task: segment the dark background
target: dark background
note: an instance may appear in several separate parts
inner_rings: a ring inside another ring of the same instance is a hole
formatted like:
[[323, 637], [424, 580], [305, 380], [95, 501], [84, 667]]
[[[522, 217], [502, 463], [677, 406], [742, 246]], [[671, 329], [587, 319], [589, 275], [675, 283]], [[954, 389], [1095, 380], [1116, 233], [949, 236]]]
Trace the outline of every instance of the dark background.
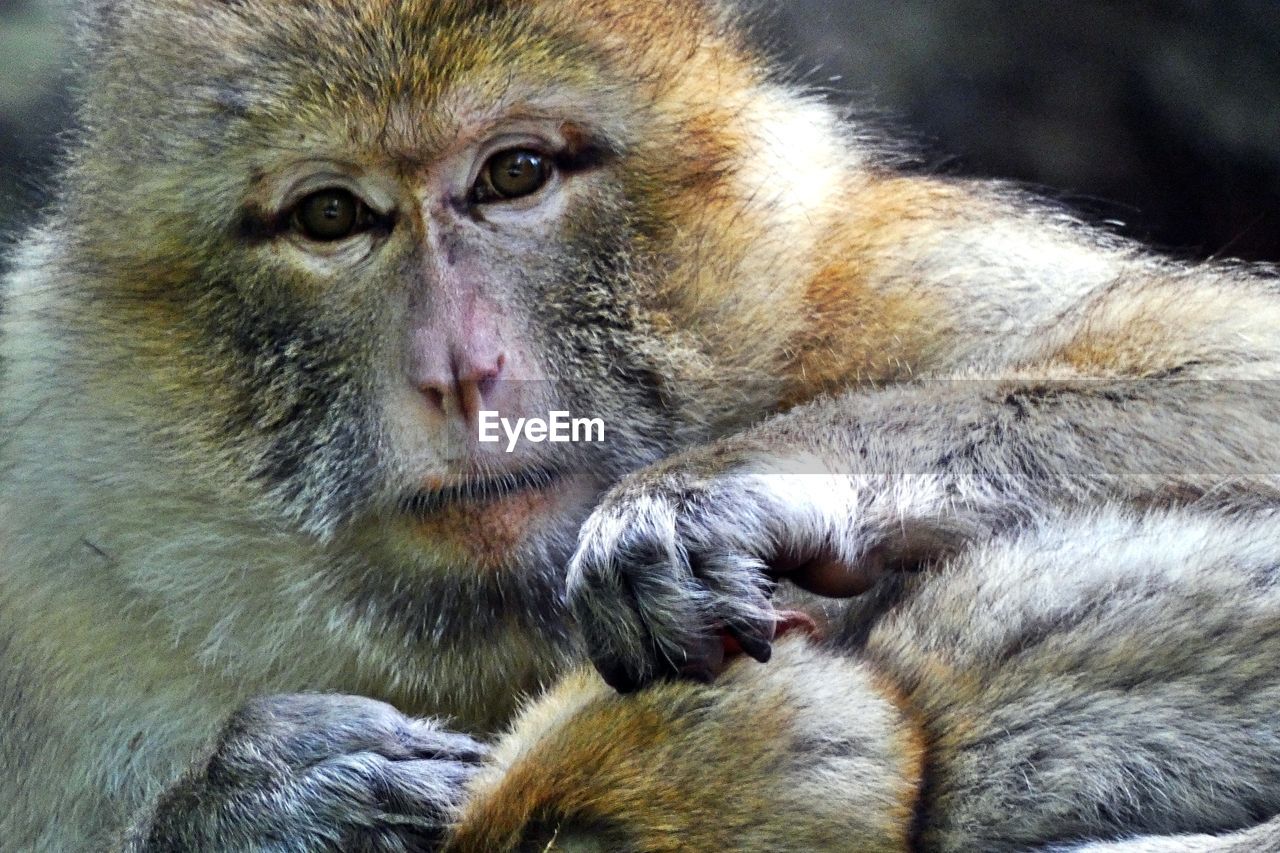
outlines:
[[[1123, 221], [1125, 231], [1183, 255], [1228, 255], [1280, 261], [1280, 3], [1275, 0], [1095, 0], [783, 0], [760, 32], [799, 74], [911, 138], [930, 165], [948, 173], [1013, 178], [1067, 201], [1095, 219]], [[11, 231], [37, 210], [59, 130], [67, 122], [60, 30], [65, 8], [56, 0], [0, 0], [0, 231]]]

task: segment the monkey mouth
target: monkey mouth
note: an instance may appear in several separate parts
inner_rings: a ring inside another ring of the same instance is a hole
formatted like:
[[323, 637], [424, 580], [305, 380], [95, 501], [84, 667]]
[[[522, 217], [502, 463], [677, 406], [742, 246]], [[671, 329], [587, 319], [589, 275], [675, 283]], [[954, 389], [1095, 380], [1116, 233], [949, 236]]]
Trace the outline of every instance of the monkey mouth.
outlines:
[[416, 518], [426, 519], [452, 509], [467, 507], [479, 507], [497, 503], [511, 497], [550, 490], [564, 478], [564, 470], [553, 466], [535, 466], [529, 468], [483, 477], [469, 477], [435, 488], [420, 489], [402, 500], [401, 507], [404, 512]]

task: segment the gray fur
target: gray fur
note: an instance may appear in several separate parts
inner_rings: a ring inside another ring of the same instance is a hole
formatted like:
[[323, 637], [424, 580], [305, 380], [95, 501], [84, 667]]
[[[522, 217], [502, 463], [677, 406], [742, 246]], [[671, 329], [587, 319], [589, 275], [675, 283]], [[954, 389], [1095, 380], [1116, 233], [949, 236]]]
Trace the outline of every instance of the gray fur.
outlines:
[[[275, 772], [266, 757], [297, 743], [270, 726], [222, 746], [252, 745], [242, 774], [208, 776], [223, 756], [207, 747], [247, 702], [302, 693], [365, 696], [479, 735], [494, 730], [581, 656], [566, 604], [565, 572], [578, 529], [607, 487], [640, 468], [687, 451], [618, 485], [588, 525], [572, 569], [575, 602], [590, 644], [641, 682], [668, 663], [700, 671], [696, 646], [724, 619], [763, 655], [767, 568], [778, 570], [777, 549], [855, 559], [883, 546], [894, 563], [935, 556], [1071, 504], [1106, 498], [1135, 503], [1264, 491], [1280, 444], [1267, 382], [1273, 378], [1280, 315], [1273, 280], [1257, 269], [1179, 266], [1097, 233], [1011, 190], [892, 173], [890, 153], [806, 93], [781, 84], [730, 26], [730, 7], [684, 0], [501, 3], [490, 0], [372, 0], [301, 3], [94, 0], [83, 5], [78, 117], [50, 211], [9, 258], [0, 328], [0, 638], [0, 753], [20, 770], [0, 777], [0, 838], [22, 850], [101, 847], [175, 782], [148, 823], [213, 844], [267, 845], [296, 809], [326, 816], [294, 841], [324, 845], [367, 818], [370, 789], [387, 788], [431, 815], [460, 775], [455, 762], [351, 764], [343, 725], [300, 726], [340, 768], [338, 784], [298, 789], [289, 758]], [[456, 476], [471, 447], [458, 429], [423, 429], [404, 393], [409, 319], [446, 301], [438, 272], [457, 257], [529, 351], [526, 398], [541, 408], [581, 408], [609, 423], [609, 442], [525, 458], [534, 469], [569, 484], [555, 512], [495, 543], [486, 502], [510, 491], [492, 459], [460, 486], [459, 519], [414, 510], [425, 479]], [[441, 173], [467, 172], [455, 148], [515, 119], [583, 130], [592, 154], [537, 217], [485, 217], [438, 188]], [[317, 158], [392, 198], [397, 223], [328, 254], [297, 246], [279, 197], [293, 170]], [[228, 822], [201, 825], [181, 791], [236, 801]], [[444, 233], [412, 224], [422, 212], [449, 218]], [[816, 466], [821, 488], [796, 491], [796, 478]], [[1243, 380], [1238, 386], [1170, 382], [1172, 377]], [[998, 378], [1004, 387], [921, 381]], [[1046, 379], [1069, 382], [1063, 393], [1042, 394]], [[392, 829], [368, 842], [397, 849]]]
[[[194, 850], [293, 851], [412, 851], [437, 845], [485, 748], [465, 735], [447, 732], [427, 721], [406, 718], [386, 704], [355, 697], [296, 695], [253, 701], [236, 713], [215, 741], [210, 758], [169, 789], [129, 832], [123, 851]], [[261, 802], [277, 803], [276, 808], [262, 809]]]

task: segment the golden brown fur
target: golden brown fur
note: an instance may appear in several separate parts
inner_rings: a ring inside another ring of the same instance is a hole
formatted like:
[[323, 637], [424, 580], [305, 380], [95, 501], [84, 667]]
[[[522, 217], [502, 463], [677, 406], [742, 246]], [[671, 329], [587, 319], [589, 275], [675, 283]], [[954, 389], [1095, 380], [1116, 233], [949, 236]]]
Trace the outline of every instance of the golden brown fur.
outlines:
[[[763, 658], [772, 614], [764, 572], [841, 565], [871, 581], [884, 566], [933, 561], [1068, 507], [1268, 496], [1280, 464], [1277, 376], [1280, 306], [1266, 272], [1223, 264], [1187, 267], [1101, 233], [1012, 189], [915, 175], [897, 154], [776, 71], [741, 32], [735, 7], [702, 0], [325, 0], [312, 3], [88, 0], [79, 5], [79, 108], [52, 206], [9, 258], [0, 330], [0, 765], [0, 836], [20, 849], [63, 850], [103, 844], [132, 821], [136, 848], [259, 848], [281, 837], [299, 851], [361, 846], [392, 852], [433, 842], [483, 749], [446, 726], [484, 737], [588, 652], [615, 684], [635, 688], [673, 670], [698, 673], [712, 630], [725, 624]], [[520, 415], [567, 409], [608, 422], [606, 443], [493, 454], [478, 446], [467, 407], [487, 393]], [[476, 193], [495, 146], [533, 146], [552, 172], [538, 193], [500, 205]], [[362, 205], [361, 229], [321, 246], [298, 223], [305, 199], [336, 189]]]

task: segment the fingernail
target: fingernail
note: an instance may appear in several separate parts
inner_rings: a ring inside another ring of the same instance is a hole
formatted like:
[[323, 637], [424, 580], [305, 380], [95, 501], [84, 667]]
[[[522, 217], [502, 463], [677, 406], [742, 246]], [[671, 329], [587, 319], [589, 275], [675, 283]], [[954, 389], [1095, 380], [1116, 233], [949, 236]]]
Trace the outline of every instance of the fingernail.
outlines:
[[608, 685], [619, 693], [624, 695], [635, 692], [641, 686], [638, 680], [620, 663], [616, 661], [597, 661], [593, 662], [597, 671]]
[[766, 663], [771, 659], [772, 651], [771, 641], [762, 638], [740, 635], [738, 639], [743, 650], [747, 655], [761, 663]]

